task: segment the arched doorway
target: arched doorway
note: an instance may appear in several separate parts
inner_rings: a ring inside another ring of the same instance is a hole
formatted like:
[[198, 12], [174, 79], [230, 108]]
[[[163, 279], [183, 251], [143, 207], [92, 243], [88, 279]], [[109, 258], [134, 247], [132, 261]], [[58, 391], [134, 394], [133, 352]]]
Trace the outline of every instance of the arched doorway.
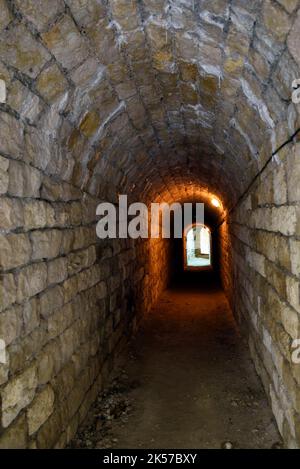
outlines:
[[211, 235], [210, 229], [204, 224], [195, 223], [186, 227], [184, 234], [184, 270], [209, 270], [212, 268]]

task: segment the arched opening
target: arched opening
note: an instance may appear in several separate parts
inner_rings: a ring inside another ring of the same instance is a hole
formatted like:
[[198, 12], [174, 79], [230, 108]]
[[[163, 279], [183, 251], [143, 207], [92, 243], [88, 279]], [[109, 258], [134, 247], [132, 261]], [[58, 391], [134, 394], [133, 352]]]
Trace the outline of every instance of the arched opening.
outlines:
[[211, 234], [210, 230], [207, 226], [203, 224], [195, 223], [185, 228], [184, 233], [183, 239], [184, 245], [184, 270], [200, 271], [212, 269], [212, 247]]

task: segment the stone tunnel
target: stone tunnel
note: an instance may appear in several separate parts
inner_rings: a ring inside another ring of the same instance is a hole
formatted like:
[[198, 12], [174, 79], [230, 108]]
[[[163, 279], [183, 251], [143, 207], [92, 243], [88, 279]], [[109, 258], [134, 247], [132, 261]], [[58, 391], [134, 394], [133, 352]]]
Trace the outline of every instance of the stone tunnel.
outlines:
[[[222, 287], [262, 385], [268, 408], [286, 448], [300, 448], [300, 361], [292, 358], [299, 340], [300, 291], [299, 287], [300, 263], [300, 104], [292, 98], [294, 81], [300, 79], [300, 13], [299, 0], [75, 0], [0, 0], [0, 229], [0, 338], [5, 347], [0, 367], [0, 448], [64, 448], [72, 441], [98, 395], [106, 387], [118, 359], [172, 279], [174, 250], [167, 239], [98, 239], [96, 233], [96, 205], [105, 200], [117, 205], [119, 194], [127, 194], [129, 202], [203, 203], [216, 240]], [[212, 196], [221, 201], [218, 208], [211, 205]]]

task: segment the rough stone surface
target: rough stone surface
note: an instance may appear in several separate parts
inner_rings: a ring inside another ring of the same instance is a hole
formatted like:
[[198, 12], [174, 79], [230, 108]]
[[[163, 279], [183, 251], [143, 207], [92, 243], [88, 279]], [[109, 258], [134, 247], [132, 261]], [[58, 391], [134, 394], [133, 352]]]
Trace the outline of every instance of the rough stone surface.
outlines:
[[36, 396], [33, 402], [27, 411], [28, 429], [30, 435], [34, 434], [43, 424], [50, 416], [53, 411], [54, 397], [54, 393], [51, 387], [48, 386]]
[[[0, 430], [0, 444], [9, 446], [62, 447], [68, 443], [99, 389], [106, 382], [114, 361], [143, 314], [147, 313], [170, 278], [170, 247], [163, 239], [99, 241], [95, 233], [97, 203], [104, 200], [118, 203], [117, 194], [129, 194], [129, 201], [158, 202], [202, 201], [209, 207], [212, 194], [222, 201], [221, 210], [212, 212], [213, 220], [227, 219], [220, 228], [223, 284], [238, 319], [248, 332], [253, 358], [264, 385], [286, 445], [292, 447], [299, 446], [299, 376], [291, 362], [290, 344], [297, 331], [299, 304], [299, 147], [298, 136], [275, 155], [248, 194], [240, 198], [275, 150], [289, 139], [300, 126], [299, 107], [291, 102], [291, 82], [300, 76], [299, 41], [299, 4], [296, 0], [236, 1], [172, 1], [166, 6], [163, 1], [33, 0], [0, 1], [0, 79], [5, 81], [8, 102], [0, 104], [0, 221], [1, 237], [0, 324], [8, 338], [9, 362], [0, 368], [1, 420], [6, 430]], [[51, 413], [51, 398], [41, 427], [34, 398], [50, 385], [56, 395]], [[31, 428], [36, 431], [29, 438], [27, 415], [31, 403]], [[27, 371], [36, 368], [33, 376]]]
[[15, 378], [3, 388], [1, 393], [2, 403], [2, 424], [5, 428], [13, 421], [20, 411], [25, 407], [33, 400], [37, 383], [36, 372], [36, 368], [32, 365], [31, 367]]

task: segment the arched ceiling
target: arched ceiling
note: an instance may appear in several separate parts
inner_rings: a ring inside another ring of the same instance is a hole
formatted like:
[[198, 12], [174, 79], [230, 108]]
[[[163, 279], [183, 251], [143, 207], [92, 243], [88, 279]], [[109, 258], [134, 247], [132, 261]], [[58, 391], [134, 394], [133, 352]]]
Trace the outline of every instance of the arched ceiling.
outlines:
[[130, 193], [133, 198], [152, 200], [171, 193], [174, 200], [193, 196], [195, 189], [213, 192], [229, 206], [237, 199], [274, 150], [299, 128], [299, 107], [291, 102], [291, 82], [300, 76], [300, 17], [298, 0], [11, 0], [1, 0], [0, 77], [7, 83], [7, 102], [4, 108], [19, 122], [11, 132], [11, 139], [23, 139], [23, 158], [49, 175], [68, 181], [97, 196], [115, 197], [117, 193]]

